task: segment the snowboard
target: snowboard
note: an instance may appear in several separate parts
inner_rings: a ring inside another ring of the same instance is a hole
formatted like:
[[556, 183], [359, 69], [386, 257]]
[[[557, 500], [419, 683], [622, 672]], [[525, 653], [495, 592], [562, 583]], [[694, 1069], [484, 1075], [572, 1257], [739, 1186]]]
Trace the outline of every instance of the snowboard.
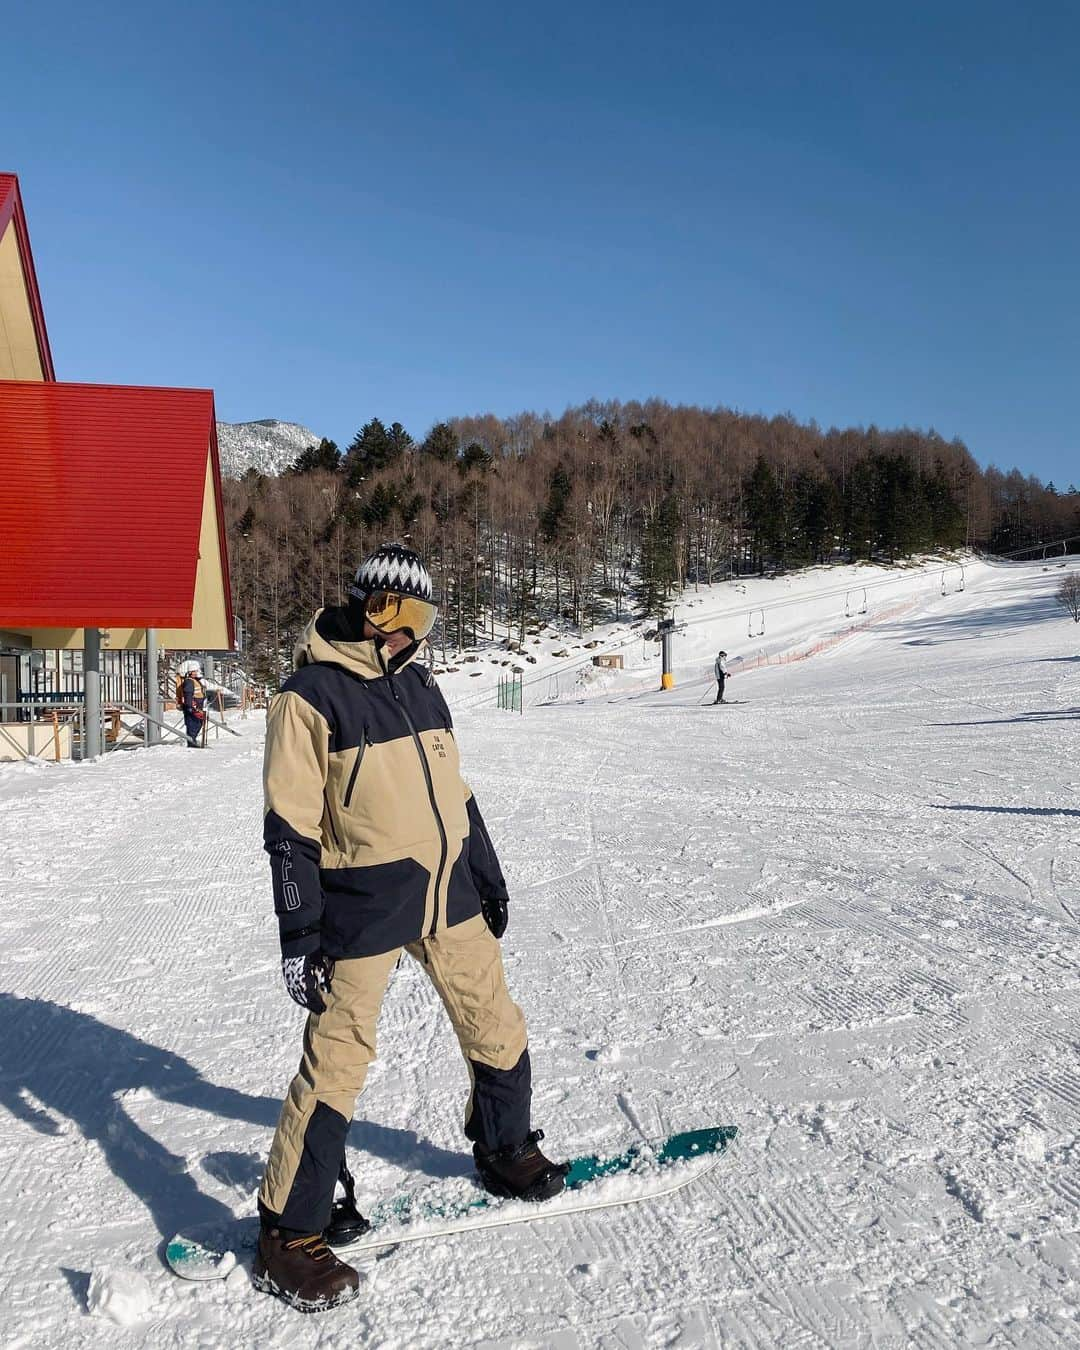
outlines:
[[[672, 1194], [710, 1171], [738, 1132], [735, 1126], [721, 1126], [685, 1132], [637, 1144], [614, 1156], [584, 1155], [571, 1160], [563, 1193], [545, 1202], [530, 1202], [498, 1198], [482, 1190], [474, 1179], [458, 1177], [403, 1191], [376, 1205], [369, 1216], [370, 1230], [348, 1245], [334, 1247], [337, 1254], [344, 1256], [462, 1232], [558, 1217], [589, 1210], [621, 1206]], [[204, 1281], [225, 1279], [237, 1265], [241, 1255], [255, 1250], [259, 1229], [258, 1218], [243, 1218], [220, 1224], [203, 1225], [175, 1235], [166, 1246], [166, 1262], [175, 1273], [186, 1280]]]

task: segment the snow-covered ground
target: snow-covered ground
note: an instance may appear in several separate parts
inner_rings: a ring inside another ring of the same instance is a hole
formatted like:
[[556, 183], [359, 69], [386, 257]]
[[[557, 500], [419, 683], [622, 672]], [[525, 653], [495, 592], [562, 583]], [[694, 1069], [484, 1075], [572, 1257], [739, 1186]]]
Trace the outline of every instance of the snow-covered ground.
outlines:
[[[876, 622], [804, 661], [740, 671], [728, 687], [734, 706], [707, 708], [706, 661], [716, 645], [747, 655], [718, 619], [687, 629], [677, 689], [659, 695], [630, 670], [605, 697], [596, 686], [513, 715], [474, 705], [479, 678], [450, 676], [467, 771], [500, 849], [514, 898], [505, 949], [510, 981], [529, 1018], [536, 1077], [535, 1117], [554, 1152], [621, 1148], [645, 1132], [736, 1122], [741, 1140], [710, 1177], [661, 1202], [403, 1247], [368, 1265], [357, 1304], [308, 1319], [251, 1290], [241, 1269], [221, 1285], [185, 1285], [161, 1266], [161, 1238], [196, 1219], [249, 1212], [281, 1096], [297, 1061], [302, 1016], [281, 990], [260, 830], [261, 721], [236, 719], [206, 755], [168, 746], [75, 766], [18, 765], [0, 770], [0, 1103], [0, 1340], [6, 1346], [557, 1347], [1065, 1347], [1080, 1344], [1080, 759], [1080, 632], [1053, 602], [1057, 566], [972, 567], [964, 592], [931, 587], [879, 608]], [[469, 1172], [459, 1119], [468, 1084], [448, 1027], [420, 969], [407, 961], [393, 977], [380, 1028], [380, 1053], [350, 1137], [352, 1163], [368, 1203], [407, 1181]], [[844, 613], [786, 634], [795, 649], [838, 634]]]

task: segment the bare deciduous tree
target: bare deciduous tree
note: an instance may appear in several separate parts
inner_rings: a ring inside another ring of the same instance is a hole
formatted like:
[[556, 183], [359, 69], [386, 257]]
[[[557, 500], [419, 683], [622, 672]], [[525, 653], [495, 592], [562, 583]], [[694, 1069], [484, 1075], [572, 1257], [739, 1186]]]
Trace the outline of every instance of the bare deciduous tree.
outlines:
[[1080, 623], [1080, 576], [1074, 573], [1065, 577], [1060, 584], [1055, 594], [1055, 599], [1072, 617], [1076, 623]]

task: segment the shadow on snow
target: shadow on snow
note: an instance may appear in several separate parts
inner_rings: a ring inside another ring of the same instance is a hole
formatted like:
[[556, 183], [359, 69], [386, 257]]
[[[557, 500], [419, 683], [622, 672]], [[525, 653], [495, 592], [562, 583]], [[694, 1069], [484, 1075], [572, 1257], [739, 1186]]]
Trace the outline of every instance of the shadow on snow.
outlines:
[[1037, 807], [1016, 807], [970, 804], [955, 804], [947, 805], [932, 803], [932, 809], [951, 811], [982, 812], [989, 813], [1019, 815], [1080, 817], [1080, 810], [1067, 808]]
[[1075, 719], [1080, 718], [1080, 707], [1058, 709], [1034, 710], [1011, 717], [957, 722], [943, 722], [929, 723], [928, 725], [938, 727], [964, 727], [1021, 724], [1034, 724]]
[[1024, 595], [1006, 603], [993, 604], [965, 609], [952, 613], [897, 620], [875, 625], [874, 632], [901, 638], [904, 645], [931, 646], [946, 642], [967, 641], [1000, 637], [1003, 632], [1029, 626], [1034, 623], [1064, 620], [1064, 612], [1051, 593], [1038, 596]]
[[[222, 1202], [202, 1192], [188, 1170], [188, 1160], [171, 1152], [131, 1117], [122, 1096], [142, 1089], [165, 1101], [272, 1130], [280, 1112], [281, 1098], [258, 1097], [208, 1081], [188, 1060], [88, 1015], [46, 1000], [0, 993], [0, 1103], [18, 1120], [42, 1135], [61, 1136], [66, 1132], [57, 1117], [72, 1121], [85, 1139], [97, 1145], [114, 1175], [147, 1207], [162, 1237], [197, 1223], [230, 1221], [234, 1215]], [[350, 1142], [371, 1154], [436, 1177], [470, 1172], [472, 1156], [447, 1150], [420, 1139], [416, 1132], [360, 1122], [353, 1125]], [[208, 1174], [249, 1197], [261, 1178], [262, 1160], [250, 1154], [212, 1153], [201, 1161]]]

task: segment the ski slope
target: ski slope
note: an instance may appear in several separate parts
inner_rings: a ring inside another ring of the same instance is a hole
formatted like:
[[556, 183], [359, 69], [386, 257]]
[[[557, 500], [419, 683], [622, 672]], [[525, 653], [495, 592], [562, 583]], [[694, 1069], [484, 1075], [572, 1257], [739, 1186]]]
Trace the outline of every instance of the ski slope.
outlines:
[[[667, 694], [630, 686], [530, 707], [523, 718], [457, 701], [466, 770], [499, 847], [514, 900], [505, 951], [510, 983], [528, 1016], [536, 1078], [534, 1119], [554, 1152], [622, 1148], [644, 1134], [732, 1122], [743, 1132], [726, 1160], [705, 1179], [663, 1202], [403, 1247], [367, 1264], [358, 1303], [308, 1319], [251, 1290], [241, 1269], [220, 1285], [185, 1285], [162, 1268], [161, 1240], [186, 1223], [249, 1212], [282, 1094], [296, 1064], [303, 1016], [281, 989], [260, 829], [261, 722], [241, 720], [204, 755], [164, 746], [78, 766], [21, 765], [0, 770], [0, 1224], [0, 1344], [11, 1347], [536, 1347], [945, 1347], [987, 1345], [1059, 1350], [1080, 1344], [1080, 634], [1051, 598], [1064, 571], [1037, 564], [974, 568], [964, 591], [933, 589], [806, 660], [738, 672], [728, 685], [733, 707], [707, 708], [706, 656], [723, 632], [702, 623], [699, 667]], [[380, 1052], [350, 1136], [352, 1166], [369, 1205], [405, 1181], [469, 1172], [459, 1121], [468, 1082], [450, 1031], [420, 968], [406, 961], [394, 975], [380, 1025]]]
[[[672, 602], [670, 611], [678, 625], [673, 645], [673, 661], [681, 679], [710, 676], [718, 649], [726, 650], [733, 670], [798, 658], [816, 644], [832, 643], [847, 634], [909, 611], [934, 596], [962, 591], [968, 582], [985, 574], [989, 565], [969, 552], [946, 557], [924, 556], [893, 567], [863, 563], [809, 568], [776, 578], [751, 576], [690, 588]], [[515, 669], [523, 674], [525, 707], [600, 695], [640, 692], [657, 684], [658, 643], [644, 636], [656, 623], [627, 619], [598, 625], [575, 637], [535, 624], [517, 652], [493, 641], [466, 654], [452, 652], [440, 670], [440, 683], [452, 705], [464, 709], [495, 701], [496, 680]], [[598, 653], [617, 653], [625, 665], [621, 671], [594, 669], [593, 658]]]

